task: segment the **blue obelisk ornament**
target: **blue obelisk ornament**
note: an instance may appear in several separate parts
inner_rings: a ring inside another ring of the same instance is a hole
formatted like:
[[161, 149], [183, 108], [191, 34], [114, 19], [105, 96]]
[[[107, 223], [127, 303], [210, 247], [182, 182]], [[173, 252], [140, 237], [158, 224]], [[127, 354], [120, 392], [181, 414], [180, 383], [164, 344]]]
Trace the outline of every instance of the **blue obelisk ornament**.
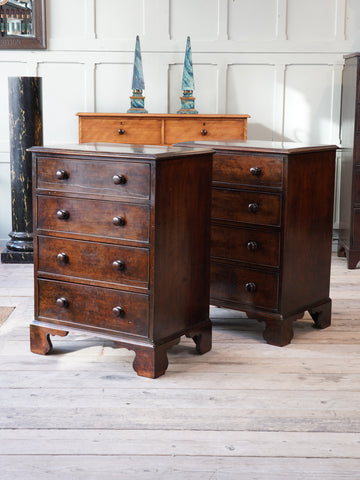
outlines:
[[194, 80], [191, 49], [190, 37], [188, 35], [187, 39], [185, 55], [183, 71], [182, 85], [183, 95], [180, 99], [181, 101], [181, 109], [176, 113], [185, 114], [196, 114], [199, 112], [195, 108], [195, 97], [193, 96], [194, 86]]
[[134, 61], [133, 71], [132, 88], [132, 96], [130, 96], [130, 108], [126, 113], [149, 113], [144, 107], [144, 102], [145, 98], [143, 95], [143, 90], [145, 89], [145, 85], [143, 73], [141, 52], [139, 36], [136, 36], [135, 54]]

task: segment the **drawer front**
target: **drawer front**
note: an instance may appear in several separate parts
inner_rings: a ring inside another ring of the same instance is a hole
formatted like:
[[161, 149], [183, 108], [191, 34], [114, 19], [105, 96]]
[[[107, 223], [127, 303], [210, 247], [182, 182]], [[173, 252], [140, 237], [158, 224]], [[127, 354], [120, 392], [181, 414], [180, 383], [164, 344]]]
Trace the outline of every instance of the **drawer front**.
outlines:
[[234, 302], [240, 306], [248, 306], [254, 308], [259, 308], [270, 309], [274, 311], [278, 309], [278, 295], [279, 283], [277, 274], [254, 270], [242, 267], [211, 262], [211, 285], [210, 294], [211, 300]]
[[279, 266], [280, 246], [280, 234], [277, 232], [266, 232], [255, 230], [239, 228], [225, 225], [213, 225], [211, 231], [211, 255], [212, 259], [221, 259], [245, 262], [258, 265], [275, 266]]
[[220, 120], [212, 119], [205, 119], [187, 118], [185, 114], [183, 118], [169, 118], [165, 119], [165, 144], [171, 144], [183, 141], [212, 140], [241, 139], [246, 139], [246, 119], [218, 119]]
[[223, 189], [212, 187], [212, 220], [224, 220], [232, 222], [238, 222], [259, 225], [279, 226], [281, 215], [280, 213], [281, 207], [280, 203], [281, 199], [281, 194], [269, 194], [258, 192]]
[[79, 279], [102, 281], [144, 288], [149, 288], [149, 253], [148, 249], [82, 241], [65, 239], [54, 237], [38, 236], [38, 250], [40, 254], [38, 260], [38, 272], [78, 278]]
[[128, 333], [143, 336], [148, 336], [149, 312], [149, 300], [147, 295], [131, 293], [108, 289], [40, 279], [38, 283], [38, 319], [63, 322], [69, 324], [87, 326], [91, 329], [97, 329]]
[[115, 118], [80, 118], [79, 131], [79, 143], [90, 142], [126, 143], [157, 145], [162, 143], [161, 139], [162, 119], [140, 117], [142, 118], [134, 117], [132, 118], [119, 116]]
[[[150, 216], [149, 207], [145, 205], [138, 205], [116, 202], [99, 201], [91, 200], [39, 195], [37, 198], [37, 228], [47, 232], [57, 232], [75, 234], [81, 234], [91, 236], [110, 238], [127, 241], [132, 241], [149, 242], [149, 226]], [[114, 222], [121, 223], [115, 226]]]
[[146, 164], [125, 162], [76, 160], [63, 157], [49, 158], [39, 157], [37, 160], [37, 188], [56, 191], [107, 195], [114, 196], [136, 197], [148, 199], [150, 195], [150, 165]]
[[213, 183], [217, 182], [231, 184], [259, 185], [275, 187], [281, 187], [283, 174], [283, 162], [281, 158], [268, 156], [218, 154], [214, 154], [213, 167]]

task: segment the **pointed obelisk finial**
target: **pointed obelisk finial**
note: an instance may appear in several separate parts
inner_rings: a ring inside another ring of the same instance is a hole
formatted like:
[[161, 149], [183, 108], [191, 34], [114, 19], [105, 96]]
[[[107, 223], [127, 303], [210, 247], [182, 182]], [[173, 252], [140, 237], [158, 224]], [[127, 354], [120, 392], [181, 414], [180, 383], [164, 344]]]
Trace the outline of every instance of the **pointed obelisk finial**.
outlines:
[[132, 95], [130, 98], [131, 103], [130, 108], [126, 113], [148, 113], [144, 106], [144, 101], [143, 90], [145, 89], [145, 85], [143, 73], [141, 52], [139, 36], [137, 34], [136, 38], [135, 51], [133, 71], [132, 88]]
[[194, 81], [192, 59], [190, 38], [188, 35], [187, 39], [185, 55], [183, 71], [182, 84], [183, 95], [184, 96], [180, 97], [181, 103], [181, 109], [177, 113], [188, 113], [195, 114], [199, 112], [195, 108], [195, 97], [193, 96], [194, 86]]

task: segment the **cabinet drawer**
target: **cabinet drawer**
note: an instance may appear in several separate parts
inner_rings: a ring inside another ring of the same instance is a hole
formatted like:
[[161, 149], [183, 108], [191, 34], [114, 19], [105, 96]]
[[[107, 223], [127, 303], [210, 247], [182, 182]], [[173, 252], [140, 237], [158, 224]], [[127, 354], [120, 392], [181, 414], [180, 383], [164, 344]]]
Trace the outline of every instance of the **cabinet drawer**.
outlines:
[[270, 194], [258, 192], [215, 188], [213, 186], [212, 191], [212, 220], [224, 220], [234, 222], [239, 222], [260, 225], [280, 226], [280, 206], [281, 194]]
[[38, 236], [38, 253], [39, 251], [38, 266], [39, 274], [47, 273], [81, 279], [110, 282], [118, 284], [149, 288], [149, 253], [148, 249], [129, 247], [100, 243], [89, 242], [51, 237]]
[[76, 325], [87, 326], [91, 329], [111, 330], [117, 332], [124, 332], [144, 336], [148, 335], [149, 300], [147, 295], [131, 293], [108, 289], [40, 279], [38, 283], [38, 320], [52, 320], [56, 322]]
[[[146, 205], [138, 205], [116, 202], [103, 201], [39, 195], [37, 198], [37, 229], [48, 232], [61, 232], [65, 234], [81, 234], [90, 236], [111, 238], [121, 240], [147, 242], [149, 241], [149, 207]], [[116, 218], [119, 223], [125, 223], [122, 225], [115, 225]], [[57, 218], [62, 215], [65, 218]]]
[[238, 266], [221, 264], [213, 261], [211, 264], [211, 289], [210, 294], [211, 300], [230, 302], [235, 302], [240, 309], [241, 305], [268, 309], [275, 311], [278, 307], [278, 296], [279, 282], [277, 274], [254, 270]]
[[162, 119], [140, 117], [119, 117], [113, 118], [80, 118], [79, 133], [80, 143], [91, 142], [124, 143], [145, 144], [152, 145], [150, 144], [158, 145], [162, 143], [161, 136]]
[[214, 154], [213, 167], [213, 182], [232, 184], [263, 185], [275, 187], [279, 187], [282, 185], [283, 167], [283, 162], [281, 158], [268, 156], [266, 157], [251, 155], [243, 155], [219, 154]]
[[147, 199], [150, 195], [150, 164], [137, 164], [125, 162], [97, 161], [74, 160], [66, 158], [49, 158], [41, 157], [37, 159], [37, 188], [42, 189], [65, 192], [96, 194], [115, 196], [138, 197]]
[[240, 119], [222, 119], [221, 121], [214, 119], [202, 119], [190, 118], [184, 115], [184, 118], [165, 118], [165, 144], [172, 144], [184, 141], [209, 140], [223, 140], [235, 138], [240, 139], [245, 139], [246, 135], [246, 120]]
[[280, 234], [277, 232], [266, 232], [223, 225], [213, 225], [211, 231], [211, 257], [213, 258], [240, 261], [259, 265], [272, 266], [279, 266], [280, 244]]

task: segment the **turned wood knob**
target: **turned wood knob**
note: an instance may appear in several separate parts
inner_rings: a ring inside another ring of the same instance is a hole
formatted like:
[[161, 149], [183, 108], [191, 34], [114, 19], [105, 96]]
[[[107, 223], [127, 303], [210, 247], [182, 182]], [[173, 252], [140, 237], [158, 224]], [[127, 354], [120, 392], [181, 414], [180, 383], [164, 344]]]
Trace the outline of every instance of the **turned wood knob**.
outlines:
[[58, 219], [65, 220], [69, 218], [70, 214], [67, 210], [64, 210], [62, 209], [57, 211], [56, 215]]
[[60, 264], [67, 264], [69, 260], [69, 258], [67, 254], [63, 252], [62, 252], [57, 255], [57, 262]]
[[123, 317], [125, 313], [125, 312], [122, 306], [117, 306], [112, 309], [112, 311], [114, 316], [117, 317]]
[[56, 178], [59, 180], [64, 180], [69, 178], [69, 174], [66, 170], [62, 169], [61, 169], [56, 172]]
[[259, 167], [251, 167], [250, 169], [250, 173], [255, 176], [259, 176], [261, 173], [261, 168]]
[[112, 263], [112, 265], [113, 269], [117, 271], [124, 271], [125, 269], [125, 262], [124, 262], [120, 260], [117, 260]]
[[68, 300], [64, 297], [61, 297], [56, 300], [56, 302], [57, 306], [62, 308], [66, 308], [70, 305], [69, 304]]
[[258, 248], [259, 247], [257, 242], [255, 241], [249, 241], [247, 244], [247, 249], [250, 251], [256, 251]]
[[118, 216], [116, 217], [114, 217], [112, 221], [115, 226], [124, 226], [126, 222], [124, 217]]
[[123, 184], [121, 185], [126, 184], [127, 180], [125, 176], [121, 175], [115, 175], [114, 174], [113, 179], [114, 184], [118, 185]]
[[201, 132], [202, 135], [205, 136], [206, 136], [208, 132], [207, 131], [206, 129], [202, 129]]
[[125, 132], [125, 130], [121, 128], [118, 130], [119, 135], [123, 135]]
[[249, 204], [248, 207], [249, 212], [254, 213], [258, 212], [259, 206], [256, 202], [253, 202]]
[[250, 293], [252, 293], [256, 292], [257, 288], [255, 283], [253, 282], [249, 282], [245, 284], [245, 290]]

